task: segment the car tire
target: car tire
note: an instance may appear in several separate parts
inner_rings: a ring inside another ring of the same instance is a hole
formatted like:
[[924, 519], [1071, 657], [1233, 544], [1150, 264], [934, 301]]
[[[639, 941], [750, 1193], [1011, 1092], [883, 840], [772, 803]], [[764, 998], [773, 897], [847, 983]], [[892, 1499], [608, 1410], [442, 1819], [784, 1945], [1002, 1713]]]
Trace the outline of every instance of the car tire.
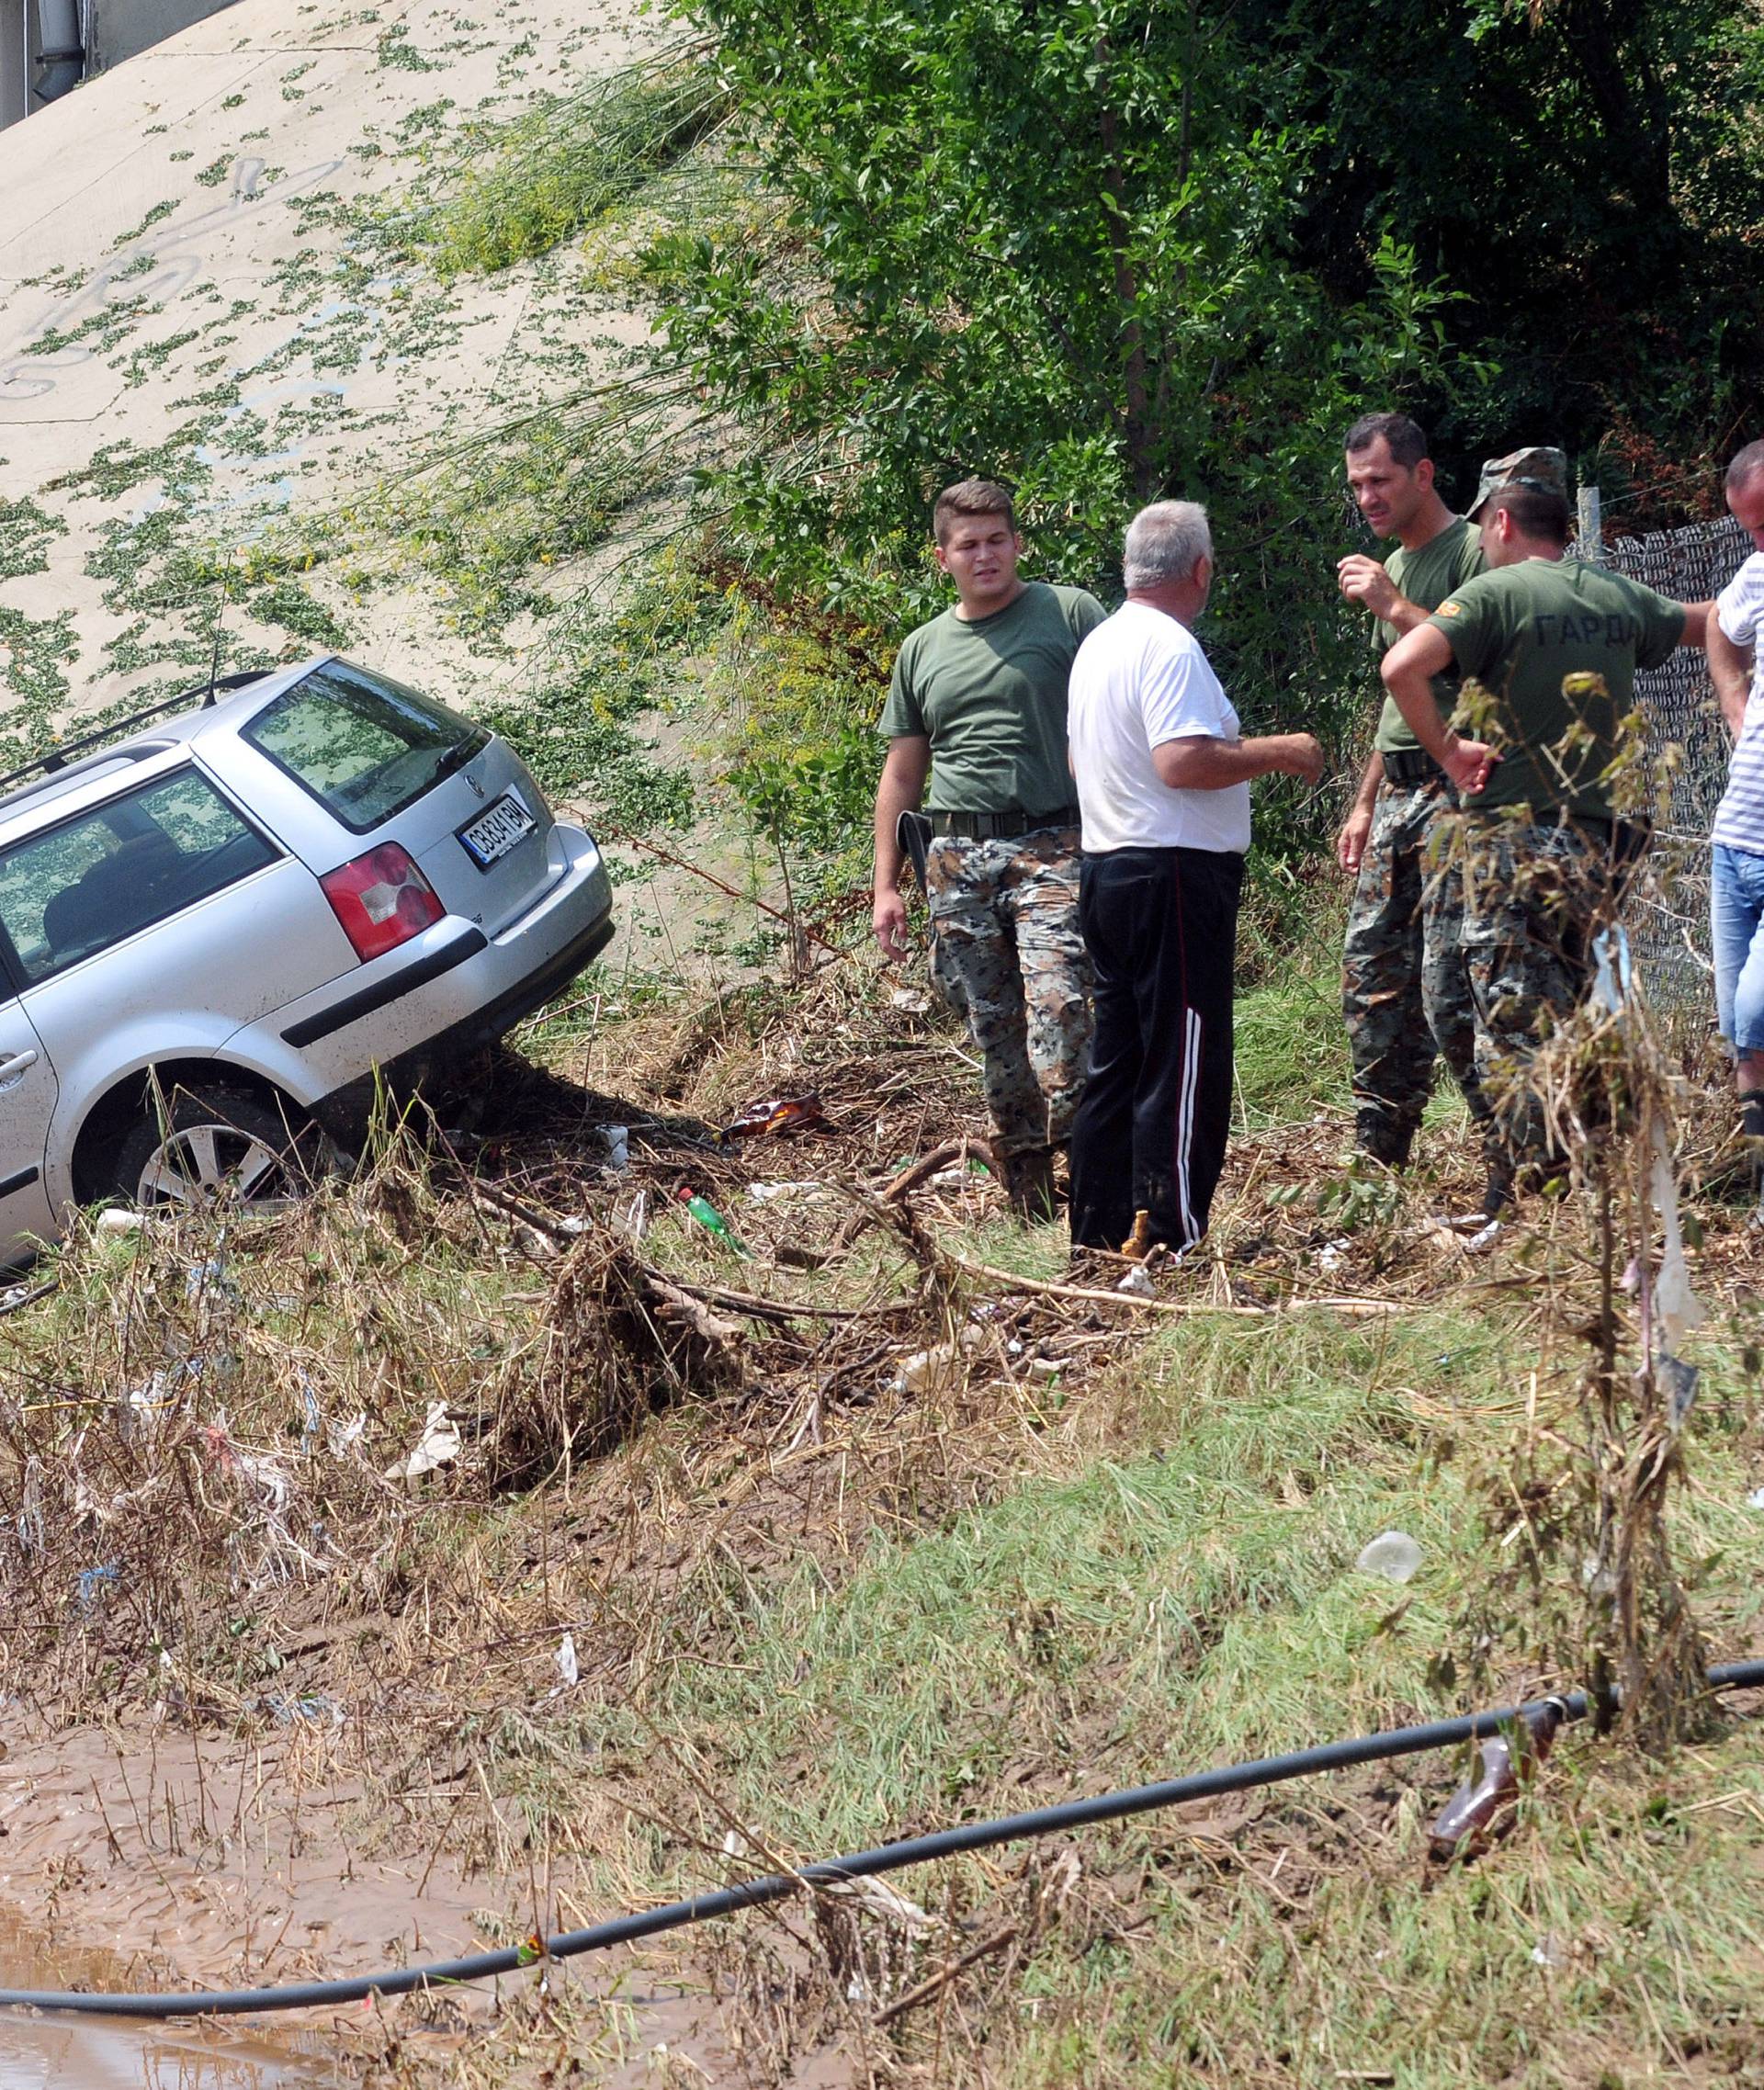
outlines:
[[107, 1172], [114, 1194], [142, 1207], [198, 1208], [231, 1196], [247, 1210], [274, 1209], [307, 1192], [334, 1164], [334, 1154], [319, 1127], [292, 1111], [281, 1109], [253, 1093], [223, 1084], [174, 1090], [164, 1109], [153, 1109], [137, 1119], [116, 1146]]

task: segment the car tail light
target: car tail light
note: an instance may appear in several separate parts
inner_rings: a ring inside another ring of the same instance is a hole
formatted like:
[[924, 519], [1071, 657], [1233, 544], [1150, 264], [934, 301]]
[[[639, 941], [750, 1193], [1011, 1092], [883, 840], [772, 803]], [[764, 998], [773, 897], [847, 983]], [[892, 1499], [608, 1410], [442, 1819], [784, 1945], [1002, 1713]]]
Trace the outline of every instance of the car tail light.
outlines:
[[340, 923], [361, 960], [367, 961], [393, 949], [444, 917], [444, 907], [424, 875], [401, 844], [388, 842], [321, 877], [320, 883]]

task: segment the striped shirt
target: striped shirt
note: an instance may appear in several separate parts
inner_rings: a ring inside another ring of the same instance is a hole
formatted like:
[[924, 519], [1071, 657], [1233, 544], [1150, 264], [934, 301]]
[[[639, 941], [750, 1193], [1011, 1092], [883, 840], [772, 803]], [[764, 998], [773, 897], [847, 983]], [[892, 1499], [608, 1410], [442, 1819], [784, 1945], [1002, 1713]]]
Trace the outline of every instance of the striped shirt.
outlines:
[[1764, 552], [1754, 552], [1717, 598], [1715, 612], [1723, 633], [1738, 647], [1754, 649], [1753, 677], [1739, 736], [1734, 750], [1727, 785], [1714, 819], [1712, 839], [1715, 843], [1764, 855]]

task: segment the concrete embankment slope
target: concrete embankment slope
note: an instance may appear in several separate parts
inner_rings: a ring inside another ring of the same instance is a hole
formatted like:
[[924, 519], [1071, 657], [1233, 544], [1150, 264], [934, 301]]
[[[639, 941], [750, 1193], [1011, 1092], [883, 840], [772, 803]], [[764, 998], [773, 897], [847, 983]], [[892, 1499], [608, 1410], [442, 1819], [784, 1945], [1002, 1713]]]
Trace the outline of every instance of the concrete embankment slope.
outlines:
[[[236, 558], [284, 518], [322, 512], [383, 470], [612, 364], [645, 326], [582, 290], [568, 259], [443, 287], [425, 270], [385, 259], [361, 231], [430, 174], [462, 123], [508, 115], [620, 67], [664, 34], [623, 0], [387, 0], [362, 7], [246, 0], [107, 73], [0, 137], [0, 737], [17, 746], [27, 730], [121, 698], [184, 684], [206, 668], [217, 604], [166, 578], [179, 548]], [[521, 686], [519, 650], [478, 661], [436, 614], [432, 594], [415, 583], [370, 592], [342, 616], [350, 650], [444, 693]], [[228, 657], [302, 652], [326, 633], [295, 591], [273, 597], [242, 589], [221, 620]]]

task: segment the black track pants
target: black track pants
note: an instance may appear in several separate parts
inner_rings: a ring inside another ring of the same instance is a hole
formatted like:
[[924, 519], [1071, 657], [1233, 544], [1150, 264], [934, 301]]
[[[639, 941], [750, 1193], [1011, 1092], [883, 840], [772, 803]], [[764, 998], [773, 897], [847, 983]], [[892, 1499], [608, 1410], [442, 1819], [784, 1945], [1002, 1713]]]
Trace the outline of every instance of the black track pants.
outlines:
[[1095, 1026], [1090, 1074], [1071, 1136], [1071, 1236], [1075, 1246], [1120, 1249], [1137, 1210], [1148, 1211], [1152, 1239], [1186, 1247], [1203, 1236], [1227, 1149], [1233, 1072], [1232, 1011], [1235, 935], [1243, 867], [1241, 855], [1182, 848], [1133, 848], [1084, 856], [1080, 879], [1080, 922], [1094, 970]]

